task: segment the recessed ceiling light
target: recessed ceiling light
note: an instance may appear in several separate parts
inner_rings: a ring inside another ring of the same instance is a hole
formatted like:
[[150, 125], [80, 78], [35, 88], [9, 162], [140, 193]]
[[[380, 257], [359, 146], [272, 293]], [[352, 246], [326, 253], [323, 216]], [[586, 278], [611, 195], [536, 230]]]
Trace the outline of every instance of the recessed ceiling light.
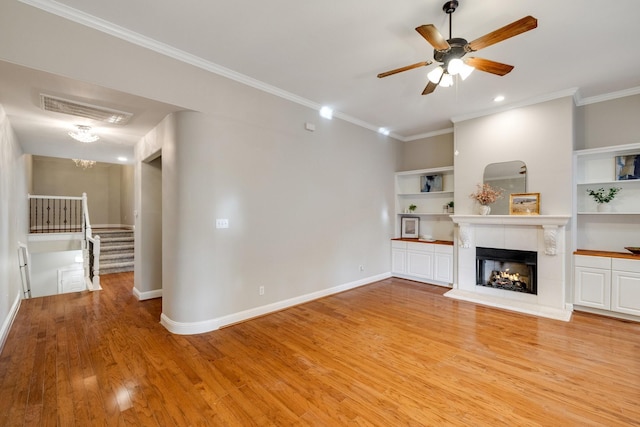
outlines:
[[127, 161], [127, 158], [122, 156], [121, 156], [117, 158], [118, 161], [125, 162]]
[[387, 136], [391, 133], [390, 132], [387, 128], [381, 127], [378, 130], [379, 133], [384, 135]]
[[320, 113], [321, 117], [329, 119], [332, 119], [333, 111], [330, 107], [324, 106], [320, 109]]
[[503, 95], [499, 95], [494, 98], [494, 102], [500, 102], [504, 101], [505, 97]]

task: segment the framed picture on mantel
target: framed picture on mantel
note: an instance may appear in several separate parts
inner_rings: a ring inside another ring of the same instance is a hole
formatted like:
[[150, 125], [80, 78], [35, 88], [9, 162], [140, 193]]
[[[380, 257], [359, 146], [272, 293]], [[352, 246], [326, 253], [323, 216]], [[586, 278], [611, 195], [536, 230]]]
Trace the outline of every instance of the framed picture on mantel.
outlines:
[[540, 211], [540, 193], [515, 193], [510, 195], [510, 215], [539, 215]]
[[408, 217], [404, 216], [406, 217], [402, 217], [401, 224], [401, 238], [419, 238], [419, 217]]

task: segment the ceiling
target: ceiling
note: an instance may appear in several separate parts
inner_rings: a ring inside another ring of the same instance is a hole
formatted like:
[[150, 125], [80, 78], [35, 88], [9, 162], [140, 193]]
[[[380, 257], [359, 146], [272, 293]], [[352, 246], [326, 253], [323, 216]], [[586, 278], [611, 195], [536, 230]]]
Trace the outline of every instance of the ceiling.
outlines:
[[[405, 0], [401, 2], [382, 0], [362, 0], [307, 2], [291, 0], [215, 2], [179, 2], [167, 0], [111, 0], [107, 2], [92, 0], [22, 0], [24, 2], [96, 28], [151, 48], [161, 46], [167, 55], [184, 58], [186, 53], [204, 64], [227, 68], [240, 79], [248, 77], [260, 83], [260, 87], [291, 94], [314, 105], [326, 105], [343, 115], [374, 129], [384, 127], [400, 140], [410, 140], [451, 128], [453, 119], [545, 98], [577, 88], [578, 97], [587, 101], [601, 99], [613, 93], [624, 94], [640, 93], [640, 58], [634, 46], [640, 38], [640, 3], [636, 0], [599, 1], [589, 0], [553, 1], [527, 0], [462, 0], [453, 17], [453, 37], [463, 37], [470, 41], [527, 15], [538, 18], [538, 28], [479, 51], [473, 55], [513, 65], [515, 70], [503, 77], [476, 71], [465, 81], [448, 88], [438, 88], [432, 95], [420, 95], [427, 82], [426, 74], [436, 65], [411, 70], [382, 79], [375, 78], [378, 73], [433, 58], [433, 49], [414, 29], [420, 25], [433, 23], [446, 38], [449, 32], [448, 18], [442, 10], [444, 0]], [[32, 70], [0, 62], [0, 99], [20, 139], [30, 141], [32, 153], [40, 141], [52, 139], [62, 124], [50, 122], [51, 114], [38, 109], [33, 98], [40, 91], [135, 113], [132, 123], [121, 128], [105, 127], [103, 141], [107, 144], [130, 147], [167, 114], [180, 108]], [[506, 97], [499, 107], [493, 100], [498, 93]], [[66, 127], [77, 122], [67, 120]], [[68, 137], [60, 145], [71, 143]]]

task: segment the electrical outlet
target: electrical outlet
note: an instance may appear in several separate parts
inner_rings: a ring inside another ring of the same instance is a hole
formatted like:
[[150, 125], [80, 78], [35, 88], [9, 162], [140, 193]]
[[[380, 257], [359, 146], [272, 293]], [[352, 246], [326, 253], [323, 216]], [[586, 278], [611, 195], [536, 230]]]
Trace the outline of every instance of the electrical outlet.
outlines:
[[360, 265], [359, 267], [359, 271], [364, 271], [364, 265]]
[[264, 287], [265, 286], [260, 286], [259, 289], [259, 295], [264, 295], [265, 290]]

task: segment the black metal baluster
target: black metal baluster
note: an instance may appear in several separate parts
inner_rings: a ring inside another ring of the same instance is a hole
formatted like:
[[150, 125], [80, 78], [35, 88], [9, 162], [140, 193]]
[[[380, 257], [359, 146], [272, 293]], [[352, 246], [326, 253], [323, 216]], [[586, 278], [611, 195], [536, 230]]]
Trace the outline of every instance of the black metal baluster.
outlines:
[[47, 232], [49, 231], [50, 223], [50, 213], [51, 209], [50, 204], [50, 199], [47, 199], [47, 223], [46, 221], [47, 227]]

